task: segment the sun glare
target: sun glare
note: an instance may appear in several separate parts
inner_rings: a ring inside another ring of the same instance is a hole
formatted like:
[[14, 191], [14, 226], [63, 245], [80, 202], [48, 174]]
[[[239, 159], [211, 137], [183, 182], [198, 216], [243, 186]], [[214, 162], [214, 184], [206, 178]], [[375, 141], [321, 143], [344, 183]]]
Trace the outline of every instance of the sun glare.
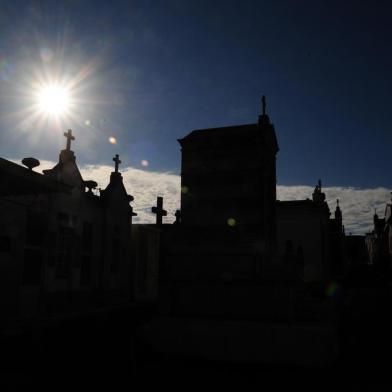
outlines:
[[55, 50], [51, 51], [42, 49], [41, 56], [44, 64], [36, 67], [29, 65], [29, 72], [25, 72], [16, 86], [16, 91], [20, 103], [13, 114], [18, 128], [22, 132], [28, 132], [33, 125], [35, 129], [40, 129], [43, 134], [56, 130], [60, 136], [64, 129], [79, 127], [94, 133], [93, 124], [97, 125], [95, 101], [89, 99], [89, 92], [94, 82], [89, 78], [95, 70], [95, 60], [84, 65], [71, 62], [60, 63], [59, 59], [55, 59]]
[[47, 114], [56, 115], [61, 115], [66, 113], [69, 108], [70, 99], [68, 89], [62, 86], [58, 85], [50, 85], [42, 88], [38, 95], [38, 106], [40, 111]]

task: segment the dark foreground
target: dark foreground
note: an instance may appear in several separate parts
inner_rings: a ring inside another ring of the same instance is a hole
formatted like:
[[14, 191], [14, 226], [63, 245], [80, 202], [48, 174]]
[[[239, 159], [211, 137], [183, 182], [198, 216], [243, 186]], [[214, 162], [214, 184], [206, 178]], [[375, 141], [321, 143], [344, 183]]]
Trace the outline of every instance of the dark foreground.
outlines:
[[309, 367], [283, 366], [255, 363], [214, 362], [203, 359], [173, 357], [156, 352], [138, 337], [138, 326], [123, 314], [111, 314], [96, 316], [79, 320], [64, 320], [47, 328], [22, 330], [18, 334], [3, 337], [1, 344], [1, 363], [0, 380], [1, 390], [31, 390], [34, 386], [38, 390], [94, 390], [103, 388], [107, 390], [130, 390], [134, 388], [155, 386], [186, 390], [195, 386], [205, 388], [212, 386], [221, 388], [231, 386], [244, 387], [249, 386], [260, 388], [286, 388], [303, 390], [350, 390], [354, 387], [372, 386], [372, 390], [384, 390], [384, 386], [392, 385], [391, 367], [391, 322], [385, 315], [377, 317], [378, 312], [376, 308], [372, 317], [359, 320], [352, 316], [344, 321], [340, 339], [341, 354], [336, 363], [328, 367]]

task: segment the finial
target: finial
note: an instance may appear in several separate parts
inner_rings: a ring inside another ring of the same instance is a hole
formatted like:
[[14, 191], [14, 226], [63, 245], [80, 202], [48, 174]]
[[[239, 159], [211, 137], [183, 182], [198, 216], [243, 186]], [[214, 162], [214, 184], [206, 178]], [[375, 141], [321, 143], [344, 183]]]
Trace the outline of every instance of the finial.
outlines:
[[318, 182], [318, 186], [321, 192], [322, 184], [321, 179], [319, 179]]
[[342, 221], [342, 212], [339, 206], [339, 199], [337, 199], [336, 202], [337, 203], [335, 211], [335, 217], [336, 221], [338, 221], [341, 225]]
[[262, 97], [262, 115], [266, 115], [266, 98], [264, 94]]
[[27, 157], [22, 160], [22, 164], [26, 166], [29, 170], [31, 170], [35, 167], [39, 166], [40, 165], [40, 161], [32, 157]]
[[115, 172], [118, 173], [119, 165], [120, 163], [121, 165], [121, 159], [120, 161], [119, 156], [117, 153], [114, 158], [113, 156], [113, 160], [115, 163]]
[[72, 134], [72, 130], [70, 129], [68, 129], [68, 131], [64, 133], [64, 136], [67, 138], [66, 151], [70, 151], [71, 145], [71, 140], [75, 140], [75, 138]]

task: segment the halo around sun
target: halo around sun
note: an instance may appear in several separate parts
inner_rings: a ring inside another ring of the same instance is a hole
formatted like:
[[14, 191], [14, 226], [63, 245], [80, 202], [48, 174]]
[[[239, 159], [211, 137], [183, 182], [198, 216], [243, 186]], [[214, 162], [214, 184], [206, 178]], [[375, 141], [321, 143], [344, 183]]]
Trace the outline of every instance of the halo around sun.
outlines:
[[61, 64], [57, 63], [49, 67], [48, 63], [43, 66], [31, 66], [17, 85], [15, 97], [20, 98], [20, 104], [13, 114], [17, 123], [16, 127], [22, 132], [27, 132], [32, 126], [36, 130], [35, 135], [41, 134], [50, 135], [61, 135], [64, 129], [76, 127], [81, 127], [90, 132], [95, 132], [90, 125], [91, 116], [95, 115], [94, 101], [89, 97], [89, 92], [94, 83], [87, 79], [95, 69], [95, 63], [77, 66], [73, 62]]

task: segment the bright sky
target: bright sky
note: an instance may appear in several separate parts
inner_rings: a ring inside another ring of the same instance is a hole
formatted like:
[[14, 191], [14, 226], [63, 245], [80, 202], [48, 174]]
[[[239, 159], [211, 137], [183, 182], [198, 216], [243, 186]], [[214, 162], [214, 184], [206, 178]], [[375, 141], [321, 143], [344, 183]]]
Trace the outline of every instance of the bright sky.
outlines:
[[[381, 1], [228, 1], [157, 1], [37, 1], [3, 0], [0, 6], [0, 157], [16, 157], [33, 156], [39, 159], [56, 160], [60, 149], [65, 147], [64, 131], [71, 127], [76, 137], [73, 147], [80, 164], [111, 164], [114, 154], [120, 154], [123, 165], [145, 170], [180, 172], [180, 149], [176, 140], [194, 129], [256, 122], [260, 107], [260, 94], [267, 94], [267, 109], [275, 126], [281, 150], [278, 154], [277, 176], [279, 185], [314, 185], [319, 177], [329, 186], [380, 187], [392, 188], [391, 166], [392, 124], [389, 93], [392, 89], [391, 8]], [[43, 86], [55, 83], [67, 86], [72, 104], [65, 116], [51, 116], [42, 110], [37, 114], [37, 93]]]

